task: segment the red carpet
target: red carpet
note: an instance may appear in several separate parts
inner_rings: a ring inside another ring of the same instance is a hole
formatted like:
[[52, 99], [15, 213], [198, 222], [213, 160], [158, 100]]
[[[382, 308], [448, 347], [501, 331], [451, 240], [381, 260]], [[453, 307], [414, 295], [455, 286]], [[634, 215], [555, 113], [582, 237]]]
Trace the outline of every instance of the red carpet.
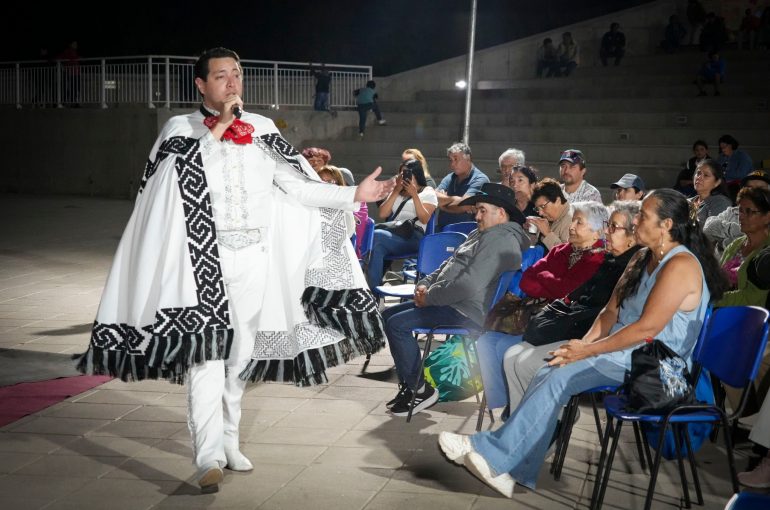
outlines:
[[74, 376], [36, 382], [17, 384], [0, 388], [0, 426], [4, 426], [30, 414], [37, 412], [65, 399], [78, 394], [102, 384], [112, 379], [108, 376]]

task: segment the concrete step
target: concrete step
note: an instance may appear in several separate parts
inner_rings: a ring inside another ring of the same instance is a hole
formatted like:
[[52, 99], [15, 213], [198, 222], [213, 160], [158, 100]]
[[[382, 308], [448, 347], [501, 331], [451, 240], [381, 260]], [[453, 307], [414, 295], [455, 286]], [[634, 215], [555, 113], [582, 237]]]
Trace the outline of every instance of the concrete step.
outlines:
[[[576, 145], [599, 143], [604, 144], [643, 145], [679, 145], [688, 147], [697, 139], [702, 139], [715, 148], [718, 138], [725, 133], [724, 129], [705, 128], [695, 130], [685, 127], [638, 127], [634, 125], [601, 127], [585, 126], [565, 127], [562, 119], [558, 127], [499, 127], [477, 126], [472, 128], [472, 139], [490, 142], [498, 141], [502, 145], [520, 143], [561, 143], [565, 140], [569, 140]], [[461, 126], [436, 126], [416, 128], [412, 126], [388, 125], [386, 129], [367, 129], [365, 141], [371, 143], [393, 141], [402, 141], [406, 143], [440, 142], [448, 145], [460, 136]], [[744, 145], [763, 145], [770, 139], [770, 127], [763, 129], [750, 129], [742, 128], [730, 129], [729, 133]], [[357, 138], [357, 128], [350, 128], [345, 137], [352, 139]], [[694, 131], [698, 135], [693, 138]]]

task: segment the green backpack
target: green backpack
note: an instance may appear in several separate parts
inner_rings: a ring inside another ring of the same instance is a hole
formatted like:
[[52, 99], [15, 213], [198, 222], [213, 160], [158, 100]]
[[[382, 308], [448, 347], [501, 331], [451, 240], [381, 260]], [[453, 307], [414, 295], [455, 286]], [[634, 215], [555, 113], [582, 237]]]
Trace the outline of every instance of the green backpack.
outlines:
[[477, 364], [477, 356], [474, 348], [469, 349], [469, 356], [466, 358], [462, 335], [454, 335], [430, 353], [425, 362], [424, 372], [426, 381], [439, 391], [439, 402], [463, 400], [479, 392], [483, 388], [480, 376], [473, 377], [468, 363], [468, 357], [472, 363]]

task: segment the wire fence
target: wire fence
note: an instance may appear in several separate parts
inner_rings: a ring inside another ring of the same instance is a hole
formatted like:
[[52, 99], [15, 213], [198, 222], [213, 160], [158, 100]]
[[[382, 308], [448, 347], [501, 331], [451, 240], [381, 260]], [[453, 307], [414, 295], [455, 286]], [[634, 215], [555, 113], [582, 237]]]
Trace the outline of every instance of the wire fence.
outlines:
[[[0, 63], [0, 105], [10, 105], [18, 108], [31, 107], [98, 106], [104, 108], [126, 104], [143, 104], [149, 107], [186, 107], [199, 103], [200, 97], [194, 84], [194, 57], [152, 55], [148, 56], [84, 59], [73, 61], [33, 61]], [[247, 105], [275, 108], [312, 106], [315, 94], [315, 79], [308, 64], [293, 62], [242, 60], [244, 75], [243, 101]], [[355, 107], [354, 89], [363, 87], [372, 77], [372, 66], [325, 64], [331, 78], [329, 105], [333, 108]]]

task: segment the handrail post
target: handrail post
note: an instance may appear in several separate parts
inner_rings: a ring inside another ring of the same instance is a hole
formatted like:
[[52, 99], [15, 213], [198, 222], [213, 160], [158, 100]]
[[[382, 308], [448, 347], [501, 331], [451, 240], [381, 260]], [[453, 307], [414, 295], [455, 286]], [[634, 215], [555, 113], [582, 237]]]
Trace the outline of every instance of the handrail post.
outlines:
[[21, 97], [20, 74], [20, 65], [18, 62], [15, 64], [16, 86], [16, 108], [21, 109]]
[[148, 104], [148, 108], [152, 109], [155, 108], [152, 97], [153, 93], [152, 86], [152, 56], [148, 56], [147, 63], [147, 76], [148, 76], [147, 80]]
[[62, 68], [61, 61], [57, 59], [56, 64], [56, 71], [57, 85], [56, 96], [57, 108], [63, 108], [62, 99]]
[[165, 59], [165, 94], [166, 100], [165, 107], [170, 110], [170, 103], [171, 105], [170, 96], [170, 60], [167, 56]]
[[278, 99], [279, 101], [278, 92], [278, 64], [274, 62], [273, 66], [274, 82], [274, 95], [273, 108], [277, 110], [279, 106]]
[[101, 84], [100, 91], [101, 109], [107, 109], [106, 96], [106, 59], [101, 59], [100, 62], [101, 74], [101, 80], [100, 78]]

